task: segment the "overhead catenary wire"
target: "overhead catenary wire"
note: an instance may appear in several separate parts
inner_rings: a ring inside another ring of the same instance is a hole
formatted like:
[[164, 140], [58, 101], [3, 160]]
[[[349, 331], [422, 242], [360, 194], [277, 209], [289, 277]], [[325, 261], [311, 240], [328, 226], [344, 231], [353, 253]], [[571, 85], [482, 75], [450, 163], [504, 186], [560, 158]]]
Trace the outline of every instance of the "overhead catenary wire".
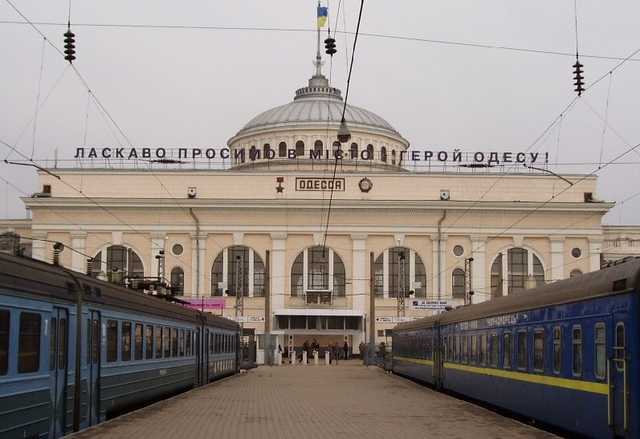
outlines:
[[[348, 102], [350, 87], [356, 48], [364, 4], [364, 0], [361, 0], [355, 34], [352, 49], [351, 60], [349, 66], [349, 70], [347, 78], [345, 95], [341, 117], [341, 128], [345, 122], [345, 115]], [[337, 151], [334, 152], [335, 158], [329, 202], [327, 214], [327, 218], [323, 241], [323, 246], [325, 248], [330, 220], [331, 212], [337, 168], [339, 159]]]
[[36, 145], [37, 127], [38, 117], [40, 105], [40, 100], [42, 79], [44, 68], [45, 51], [46, 37], [43, 37], [42, 45], [41, 50], [40, 65], [37, 88], [35, 107], [35, 111], [33, 119], [32, 142], [32, 148], [30, 157], [33, 158], [35, 151]]
[[[74, 27], [126, 29], [170, 30], [221, 31], [238, 31], [300, 33], [316, 32], [316, 29], [308, 28], [269, 27], [261, 26], [234, 26], [212, 25], [183, 25], [179, 24], [171, 25], [140, 23], [74, 23]], [[575, 57], [575, 53], [563, 51], [529, 48], [487, 43], [458, 41], [392, 34], [362, 32], [358, 35], [364, 37], [386, 39], [425, 43], [437, 45], [517, 52], [568, 57]], [[614, 61], [619, 61], [625, 58], [619, 56], [599, 55], [582, 53], [580, 57]], [[46, 26], [66, 26], [66, 23], [49, 21], [34, 21], [32, 24]], [[0, 20], [0, 24], [24, 25], [26, 23], [16, 20]], [[347, 31], [345, 26], [345, 30], [335, 32], [354, 36], [354, 32]], [[630, 61], [640, 61], [640, 59], [633, 59]]]

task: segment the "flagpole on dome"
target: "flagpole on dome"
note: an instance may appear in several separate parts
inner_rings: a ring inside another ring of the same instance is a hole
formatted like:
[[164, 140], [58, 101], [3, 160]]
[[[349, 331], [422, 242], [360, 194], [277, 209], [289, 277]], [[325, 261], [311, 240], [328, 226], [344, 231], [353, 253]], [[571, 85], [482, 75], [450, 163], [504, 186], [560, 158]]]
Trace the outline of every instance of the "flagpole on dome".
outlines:
[[316, 68], [314, 76], [322, 76], [321, 68], [322, 64], [321, 49], [321, 28], [325, 26], [328, 18], [328, 8], [321, 6], [320, 0], [319, 0], [317, 7], [317, 49], [315, 65]]

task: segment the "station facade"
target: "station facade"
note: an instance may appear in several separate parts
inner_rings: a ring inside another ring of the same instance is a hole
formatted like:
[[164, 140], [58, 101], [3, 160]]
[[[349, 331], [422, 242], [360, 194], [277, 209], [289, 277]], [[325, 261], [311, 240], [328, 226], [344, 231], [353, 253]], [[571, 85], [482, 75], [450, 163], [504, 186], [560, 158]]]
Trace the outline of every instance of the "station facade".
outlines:
[[[157, 276], [159, 262], [164, 260], [164, 276], [183, 299], [216, 304], [218, 313], [241, 322], [259, 336], [258, 361], [263, 356], [261, 334], [270, 330], [284, 350], [315, 340], [321, 346], [346, 342], [356, 354], [360, 343], [368, 340], [373, 327], [376, 342], [384, 341], [395, 324], [469, 302], [481, 302], [601, 268], [601, 261], [640, 253], [640, 227], [602, 225], [602, 218], [614, 204], [598, 200], [595, 176], [563, 175], [565, 181], [547, 173], [497, 173], [490, 170], [411, 171], [406, 161], [410, 155], [409, 142], [389, 123], [371, 111], [348, 105], [344, 116], [351, 138], [345, 144], [337, 141], [343, 106], [341, 91], [330, 86], [318, 67], [306, 86], [296, 90], [293, 101], [257, 115], [229, 140], [227, 148], [231, 162], [228, 168], [215, 170], [175, 166], [119, 168], [113, 166], [56, 168], [55, 175], [39, 173], [41, 192], [23, 200], [32, 219], [0, 221], [0, 232], [18, 232], [34, 258], [51, 261], [54, 241], [70, 247], [60, 255], [62, 265], [114, 282]], [[565, 180], [583, 181], [568, 188]]]

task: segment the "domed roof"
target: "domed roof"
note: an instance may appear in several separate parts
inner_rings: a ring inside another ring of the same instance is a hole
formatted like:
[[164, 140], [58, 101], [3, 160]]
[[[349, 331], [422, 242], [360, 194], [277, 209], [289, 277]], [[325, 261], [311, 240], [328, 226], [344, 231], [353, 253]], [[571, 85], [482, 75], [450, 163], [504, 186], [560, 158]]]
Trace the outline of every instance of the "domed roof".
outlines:
[[[318, 73], [309, 80], [309, 86], [298, 89], [292, 102], [270, 109], [258, 115], [252, 119], [235, 135], [233, 139], [265, 129], [285, 127], [292, 128], [298, 125], [306, 127], [310, 125], [317, 125], [323, 128], [329, 127], [337, 128], [341, 121], [344, 103], [339, 89], [329, 86], [328, 81], [323, 75]], [[384, 134], [402, 139], [401, 135], [384, 119], [371, 111], [348, 104], [345, 111], [345, 120], [350, 129], [359, 129], [379, 134]]]

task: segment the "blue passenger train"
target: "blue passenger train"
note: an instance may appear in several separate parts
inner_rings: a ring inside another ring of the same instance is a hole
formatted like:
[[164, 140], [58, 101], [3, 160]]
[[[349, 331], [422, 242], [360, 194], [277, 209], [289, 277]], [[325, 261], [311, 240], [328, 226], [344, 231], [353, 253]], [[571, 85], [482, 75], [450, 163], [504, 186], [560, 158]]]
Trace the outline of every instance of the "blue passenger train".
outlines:
[[639, 372], [640, 356], [639, 320], [640, 316], [640, 259], [632, 259], [601, 270], [479, 304], [463, 307], [435, 316], [398, 325], [393, 332], [393, 371], [434, 386], [553, 427], [570, 435], [593, 438], [640, 438]]
[[52, 265], [30, 259], [0, 254], [0, 437], [5, 439], [18, 438], [56, 438], [101, 422], [133, 408], [237, 372], [239, 368], [239, 326], [230, 320], [199, 312]]

